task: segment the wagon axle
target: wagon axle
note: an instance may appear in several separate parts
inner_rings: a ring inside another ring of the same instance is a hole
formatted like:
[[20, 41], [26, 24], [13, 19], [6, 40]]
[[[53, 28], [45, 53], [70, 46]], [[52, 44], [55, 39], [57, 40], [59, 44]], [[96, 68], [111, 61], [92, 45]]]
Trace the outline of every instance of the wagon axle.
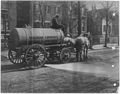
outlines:
[[35, 60], [39, 58], [39, 54], [34, 54], [33, 56], [33, 60]]

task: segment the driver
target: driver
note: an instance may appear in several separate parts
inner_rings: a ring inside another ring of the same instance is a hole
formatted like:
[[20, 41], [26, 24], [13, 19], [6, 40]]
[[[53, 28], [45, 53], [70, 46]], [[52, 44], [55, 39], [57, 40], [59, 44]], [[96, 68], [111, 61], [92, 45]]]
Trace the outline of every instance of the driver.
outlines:
[[51, 20], [52, 23], [51, 28], [56, 29], [62, 29], [63, 32], [64, 30], [64, 26], [60, 24], [58, 24], [59, 15], [57, 13], [54, 18], [53, 16], [52, 22]]

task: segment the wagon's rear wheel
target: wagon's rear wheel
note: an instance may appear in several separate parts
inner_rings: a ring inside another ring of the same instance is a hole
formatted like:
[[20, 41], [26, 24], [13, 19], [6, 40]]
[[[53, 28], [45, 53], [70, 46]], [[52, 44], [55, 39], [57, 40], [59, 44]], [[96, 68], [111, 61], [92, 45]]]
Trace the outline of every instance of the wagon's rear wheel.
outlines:
[[45, 64], [46, 60], [46, 52], [44, 48], [40, 45], [38, 44], [36, 44], [31, 46], [27, 49], [25, 57], [25, 60], [26, 62], [29, 67], [36, 68], [41, 67]]
[[8, 53], [9, 60], [14, 64], [23, 64], [24, 62], [24, 53], [19, 53], [15, 51], [11, 50], [9, 50]]
[[68, 63], [70, 60], [71, 56], [71, 52], [69, 48], [64, 48], [61, 50], [60, 57], [60, 61], [63, 63]]

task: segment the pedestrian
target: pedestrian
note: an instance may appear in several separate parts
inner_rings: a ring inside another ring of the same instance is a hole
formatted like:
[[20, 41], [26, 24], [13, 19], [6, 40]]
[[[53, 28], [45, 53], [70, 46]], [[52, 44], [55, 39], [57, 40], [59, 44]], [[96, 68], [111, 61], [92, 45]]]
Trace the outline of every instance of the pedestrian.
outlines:
[[58, 23], [59, 15], [57, 13], [54, 18], [53, 16], [53, 18], [51, 22], [52, 23], [51, 28], [56, 29], [61, 29], [64, 33], [64, 26], [63, 25]]

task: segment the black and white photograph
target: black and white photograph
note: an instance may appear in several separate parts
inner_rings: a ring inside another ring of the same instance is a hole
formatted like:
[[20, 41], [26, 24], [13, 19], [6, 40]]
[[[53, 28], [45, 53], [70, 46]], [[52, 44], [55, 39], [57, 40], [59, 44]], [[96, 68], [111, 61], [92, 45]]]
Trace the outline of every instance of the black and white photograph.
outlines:
[[119, 86], [119, 25], [119, 4], [120, 4], [118, 0], [55, 0], [21, 0], [1, 0], [1, 63], [1, 93], [120, 93]]

